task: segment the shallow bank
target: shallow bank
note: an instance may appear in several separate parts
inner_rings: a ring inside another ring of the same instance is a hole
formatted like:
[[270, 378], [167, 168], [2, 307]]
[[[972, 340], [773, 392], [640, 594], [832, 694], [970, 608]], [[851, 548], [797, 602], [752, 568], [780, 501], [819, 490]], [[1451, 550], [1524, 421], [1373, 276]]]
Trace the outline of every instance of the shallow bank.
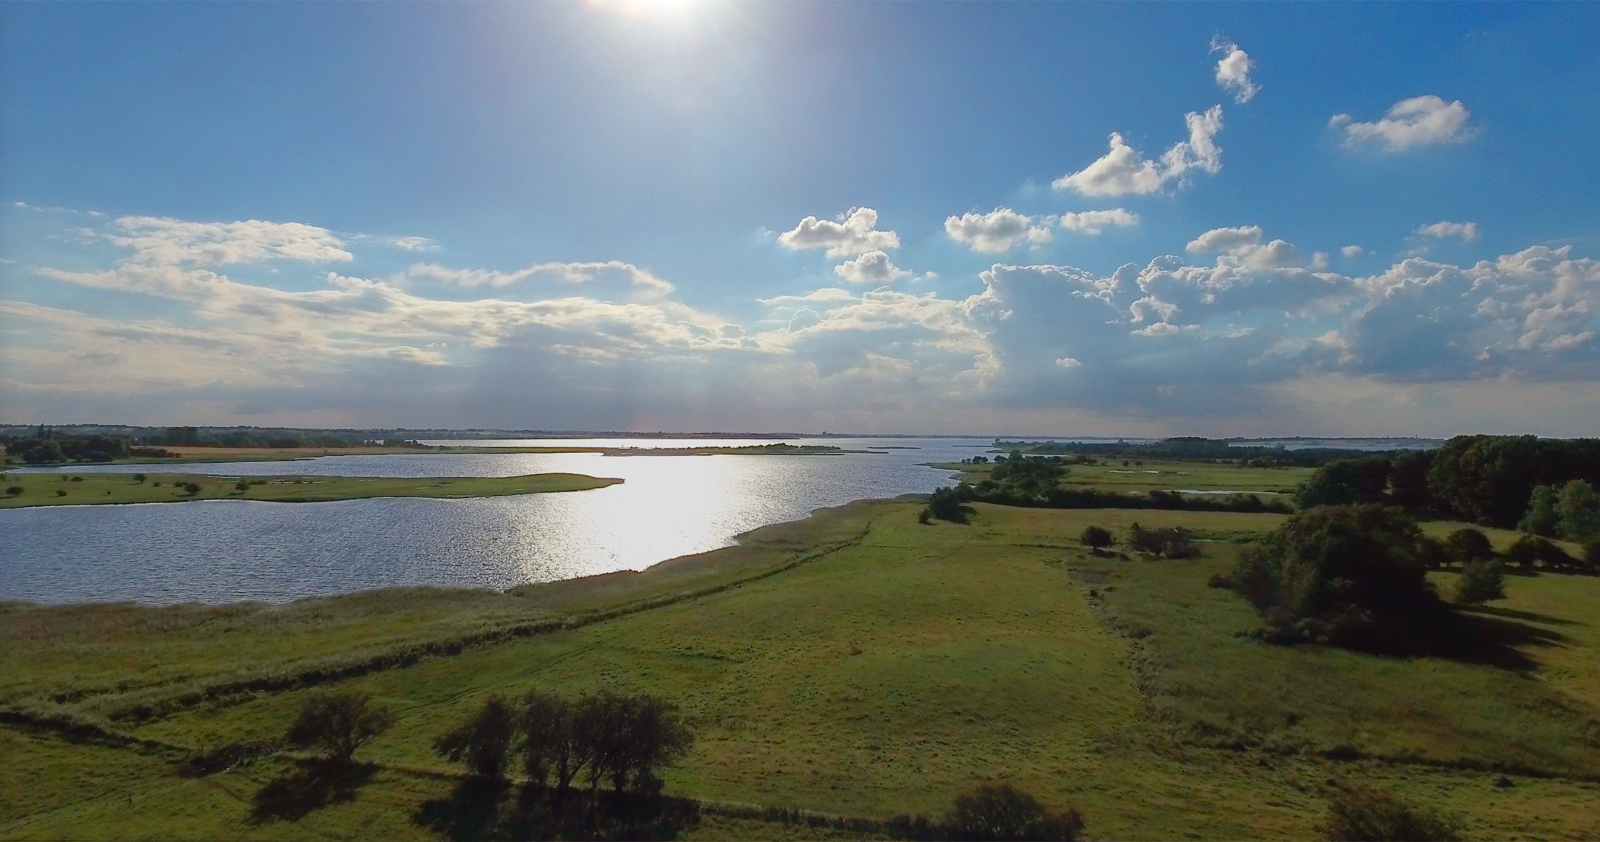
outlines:
[[380, 497], [471, 498], [589, 490], [621, 483], [621, 479], [565, 473], [552, 473], [505, 477], [386, 478], [319, 476], [293, 476], [248, 478], [172, 473], [133, 474], [85, 472], [81, 475], [33, 473], [8, 475], [4, 477], [0, 508], [21, 508], [39, 506], [157, 503], [178, 503], [199, 500], [248, 500], [289, 503], [324, 502]]

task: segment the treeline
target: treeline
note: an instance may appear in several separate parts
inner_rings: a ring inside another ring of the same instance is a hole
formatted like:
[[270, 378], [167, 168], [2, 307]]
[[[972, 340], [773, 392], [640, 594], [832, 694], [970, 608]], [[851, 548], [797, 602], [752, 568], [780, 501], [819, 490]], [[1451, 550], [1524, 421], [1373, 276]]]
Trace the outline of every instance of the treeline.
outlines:
[[73, 436], [57, 436], [45, 428], [40, 428], [33, 436], [0, 436], [0, 443], [6, 448], [6, 463], [41, 464], [61, 463], [70, 461], [103, 463], [131, 456], [168, 456], [165, 451], [143, 446], [137, 441], [123, 436], [101, 435]]
[[1309, 448], [1290, 450], [1282, 446], [1240, 445], [1224, 440], [1195, 437], [1174, 437], [1155, 442], [1129, 443], [1125, 442], [1099, 443], [995, 441], [996, 448], [1024, 450], [1031, 455], [1054, 455], [1109, 459], [1157, 459], [1237, 464], [1243, 467], [1318, 467], [1332, 461], [1377, 453], [1388, 459], [1407, 451], [1361, 451], [1338, 448]]
[[[1555, 535], [1561, 518], [1549, 519], [1565, 493], [1572, 506], [1586, 505], [1584, 492], [1576, 486], [1566, 488], [1575, 481], [1585, 483], [1591, 492], [1600, 482], [1600, 439], [1555, 440], [1526, 436], [1476, 436], [1453, 437], [1436, 451], [1330, 461], [1300, 486], [1295, 501], [1303, 508], [1327, 505], [1378, 504], [1396, 506], [1417, 517], [1455, 519], [1503, 528], [1518, 528], [1536, 502], [1541, 508], [1527, 532]], [[1561, 535], [1586, 541], [1591, 535]], [[1535, 488], [1547, 488], [1535, 501]]]

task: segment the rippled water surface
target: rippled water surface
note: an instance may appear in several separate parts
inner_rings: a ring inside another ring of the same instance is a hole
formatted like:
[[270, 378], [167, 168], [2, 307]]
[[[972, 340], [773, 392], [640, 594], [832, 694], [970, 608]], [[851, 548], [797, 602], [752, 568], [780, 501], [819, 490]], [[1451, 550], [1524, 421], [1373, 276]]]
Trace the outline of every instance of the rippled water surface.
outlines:
[[[804, 517], [813, 510], [858, 499], [924, 492], [950, 482], [950, 474], [918, 463], [951, 461], [988, 451], [988, 441], [971, 439], [789, 440], [878, 451], [831, 456], [692, 456], [608, 457], [595, 454], [527, 454], [348, 456], [299, 461], [193, 464], [164, 470], [235, 476], [296, 474], [358, 476], [507, 476], [559, 471], [625, 479], [625, 483], [591, 491], [460, 500], [397, 498], [321, 503], [214, 501], [168, 504], [41, 507], [0, 511], [0, 598], [53, 602], [130, 600], [149, 603], [271, 601], [389, 586], [437, 585], [498, 588], [648, 566], [665, 559], [729, 545], [738, 534], [760, 526]], [[501, 442], [497, 444], [665, 447], [763, 443], [746, 441], [566, 440]], [[147, 466], [72, 467], [66, 471], [153, 471]]]

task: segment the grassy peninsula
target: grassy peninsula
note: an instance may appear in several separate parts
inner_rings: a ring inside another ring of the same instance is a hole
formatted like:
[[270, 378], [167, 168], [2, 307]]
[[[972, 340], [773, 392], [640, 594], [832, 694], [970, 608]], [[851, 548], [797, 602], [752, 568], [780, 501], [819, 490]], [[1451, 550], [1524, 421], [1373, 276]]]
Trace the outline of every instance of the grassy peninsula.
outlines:
[[425, 497], [448, 498], [485, 497], [586, 490], [617, 484], [623, 480], [566, 473], [552, 473], [505, 477], [451, 477], [383, 478], [316, 476], [231, 477], [177, 473], [135, 474], [86, 472], [81, 474], [49, 473], [6, 474], [0, 477], [0, 508], [58, 505], [165, 503], [223, 499], [283, 502], [321, 502], [378, 497]]
[[[1241, 635], [1257, 618], [1239, 595], [1207, 585], [1286, 518], [1268, 513], [1040, 509], [974, 504], [969, 524], [917, 523], [921, 502], [858, 502], [746, 535], [740, 545], [631, 572], [519, 588], [508, 593], [433, 589], [381, 591], [278, 605], [0, 607], [0, 732], [0, 838], [494, 838], [518, 813], [517, 787], [485, 792], [433, 751], [433, 741], [494, 693], [510, 698], [533, 687], [571, 697], [600, 688], [649, 692], [677, 703], [699, 734], [688, 756], [664, 774], [666, 793], [697, 800], [700, 816], [675, 830], [682, 839], [866, 837], [894, 814], [942, 811], [952, 794], [981, 781], [1010, 781], [1053, 807], [1082, 809], [1091, 838], [1314, 838], [1333, 792], [1346, 785], [1371, 785], [1461, 819], [1469, 838], [1596, 839], [1600, 822], [1600, 577], [1558, 573], [1507, 576], [1505, 598], [1472, 610], [1483, 638], [1450, 656], [1385, 657], [1314, 645], [1270, 645]], [[394, 711], [394, 727], [361, 749], [359, 774], [332, 792], [308, 787], [307, 767], [280, 739], [308, 694], [328, 689], [365, 691]], [[1106, 528], [1124, 544], [1133, 525], [1191, 529], [1203, 553], [1187, 560], [1091, 551], [1078, 540], [1087, 525]], [[180, 776], [187, 758], [225, 746], [247, 760]], [[795, 823], [795, 809], [857, 820], [854, 831]], [[1448, 568], [1428, 575], [1447, 591], [1459, 574]]]

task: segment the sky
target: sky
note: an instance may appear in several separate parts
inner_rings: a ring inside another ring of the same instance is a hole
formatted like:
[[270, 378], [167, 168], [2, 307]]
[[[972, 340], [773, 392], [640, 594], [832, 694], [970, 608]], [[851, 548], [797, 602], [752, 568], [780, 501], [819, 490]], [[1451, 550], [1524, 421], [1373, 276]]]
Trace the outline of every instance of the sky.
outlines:
[[1077, 435], [1600, 435], [1600, 48], [1597, 4], [728, 3], [709, 0], [556, 3], [0, 4], [0, 422]]

